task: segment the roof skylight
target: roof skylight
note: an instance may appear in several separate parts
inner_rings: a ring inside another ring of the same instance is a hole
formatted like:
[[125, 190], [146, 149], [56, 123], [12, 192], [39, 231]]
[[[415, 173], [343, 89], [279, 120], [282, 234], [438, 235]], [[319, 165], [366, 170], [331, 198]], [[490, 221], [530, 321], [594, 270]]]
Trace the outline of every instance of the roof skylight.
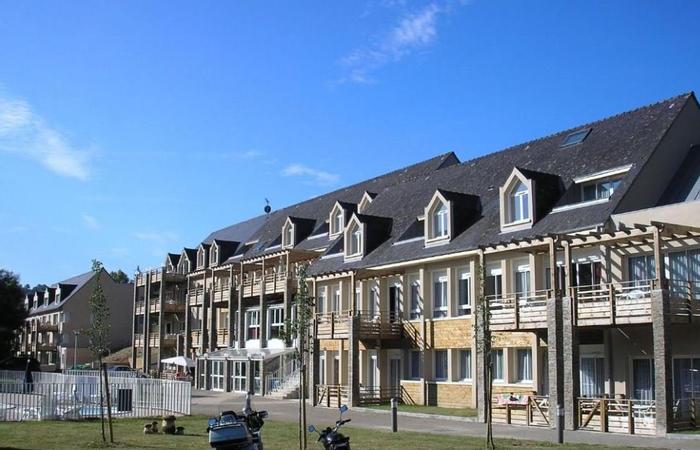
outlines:
[[591, 127], [586, 129], [580, 130], [572, 133], [566, 136], [561, 143], [561, 147], [565, 147], [573, 145], [580, 143], [587, 137], [591, 130]]

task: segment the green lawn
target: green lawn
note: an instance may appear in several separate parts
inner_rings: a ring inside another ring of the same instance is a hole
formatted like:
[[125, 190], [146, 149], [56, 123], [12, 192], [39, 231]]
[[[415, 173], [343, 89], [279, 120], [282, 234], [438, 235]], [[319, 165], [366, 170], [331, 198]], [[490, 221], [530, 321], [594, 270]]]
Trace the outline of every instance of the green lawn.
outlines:
[[[100, 426], [99, 422], [45, 422], [0, 423], [0, 449], [22, 449], [51, 450], [94, 448], [99, 447]], [[144, 435], [141, 430], [147, 419], [124, 419], [115, 421], [116, 448], [125, 449], [209, 449], [205, 430], [207, 418], [202, 416], [179, 418], [177, 424], [185, 427], [185, 436], [158, 435]], [[424, 433], [402, 432], [395, 434], [386, 432], [347, 428], [353, 449], [405, 450], [406, 448], [433, 449], [478, 449], [483, 447], [481, 438], [476, 438], [430, 435]], [[297, 448], [297, 429], [294, 423], [278, 422], [267, 422], [262, 430], [266, 450]], [[556, 445], [523, 441], [497, 440], [496, 444], [499, 449], [512, 448], [521, 448], [530, 450], [557, 447]], [[568, 445], [560, 447], [565, 450], [586, 449], [601, 449], [606, 448], [581, 445]], [[312, 438], [309, 449], [320, 448]]]
[[[430, 414], [435, 414], [451, 416], [470, 417], [475, 417], [477, 413], [476, 409], [468, 408], [449, 408], [433, 406], [409, 405], [400, 404], [398, 407], [398, 411], [403, 412], [408, 412]], [[390, 404], [384, 404], [382, 405], [377, 405], [367, 406], [368, 408], [386, 410], [390, 410]]]

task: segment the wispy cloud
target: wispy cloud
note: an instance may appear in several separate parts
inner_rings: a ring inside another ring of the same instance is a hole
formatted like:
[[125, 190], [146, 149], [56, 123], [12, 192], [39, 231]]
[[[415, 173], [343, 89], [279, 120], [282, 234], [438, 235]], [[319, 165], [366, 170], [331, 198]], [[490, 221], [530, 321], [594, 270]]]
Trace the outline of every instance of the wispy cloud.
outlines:
[[234, 156], [241, 159], [257, 159], [262, 157], [266, 154], [265, 153], [261, 151], [252, 149], [254, 150], [249, 150], [241, 152], [236, 152], [235, 151]]
[[83, 223], [86, 228], [90, 230], [96, 230], [100, 229], [100, 225], [97, 219], [93, 216], [89, 214], [83, 212], [82, 217]]
[[382, 34], [378, 40], [369, 46], [356, 49], [347, 56], [339, 61], [346, 73], [337, 83], [348, 83], [365, 84], [374, 83], [373, 73], [390, 63], [397, 63], [414, 52], [429, 47], [437, 38], [437, 28], [439, 16], [451, 10], [450, 4], [441, 4], [433, 2], [416, 11], [404, 13], [390, 29]]
[[34, 112], [25, 100], [0, 97], [0, 151], [19, 155], [32, 159], [58, 175], [74, 178], [83, 181], [88, 180], [90, 173], [89, 161], [91, 152], [77, 148], [70, 144], [61, 132], [49, 126], [41, 116]]
[[119, 247], [115, 247], [110, 250], [110, 254], [114, 257], [119, 258], [125, 258], [129, 256], [130, 254], [129, 250], [127, 248]]
[[304, 177], [307, 184], [314, 184], [324, 186], [336, 184], [340, 179], [339, 175], [316, 169], [311, 168], [302, 164], [295, 163], [297, 164], [291, 164], [285, 167], [282, 172], [282, 175], [287, 176], [293, 176]]
[[170, 243], [178, 240], [179, 236], [177, 233], [170, 231], [157, 232], [147, 231], [133, 233], [136, 239], [161, 245]]

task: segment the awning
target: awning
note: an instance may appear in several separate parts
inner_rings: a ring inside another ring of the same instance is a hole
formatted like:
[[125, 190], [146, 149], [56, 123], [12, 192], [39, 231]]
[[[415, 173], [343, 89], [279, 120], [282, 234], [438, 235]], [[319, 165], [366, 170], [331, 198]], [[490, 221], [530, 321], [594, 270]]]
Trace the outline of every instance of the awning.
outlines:
[[293, 354], [296, 350], [295, 348], [275, 349], [263, 348], [265, 349], [246, 349], [228, 348], [226, 349], [220, 350], [203, 354], [197, 359], [216, 360], [251, 360], [262, 361], [288, 354]]

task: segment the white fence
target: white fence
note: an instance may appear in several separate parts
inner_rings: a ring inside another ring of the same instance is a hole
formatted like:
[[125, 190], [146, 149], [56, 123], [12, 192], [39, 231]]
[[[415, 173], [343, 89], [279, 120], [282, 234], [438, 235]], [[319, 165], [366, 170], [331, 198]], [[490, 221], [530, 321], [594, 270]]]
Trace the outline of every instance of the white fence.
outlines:
[[[100, 379], [96, 376], [67, 375], [51, 373], [33, 373], [33, 383], [24, 383], [24, 372], [0, 371], [0, 421], [45, 420], [55, 420], [93, 418], [100, 416]], [[191, 385], [187, 382], [167, 380], [124, 377], [114, 377], [109, 380], [111, 399], [111, 410], [113, 417], [149, 417], [167, 415], [190, 415]], [[106, 413], [106, 400], [102, 412]]]

